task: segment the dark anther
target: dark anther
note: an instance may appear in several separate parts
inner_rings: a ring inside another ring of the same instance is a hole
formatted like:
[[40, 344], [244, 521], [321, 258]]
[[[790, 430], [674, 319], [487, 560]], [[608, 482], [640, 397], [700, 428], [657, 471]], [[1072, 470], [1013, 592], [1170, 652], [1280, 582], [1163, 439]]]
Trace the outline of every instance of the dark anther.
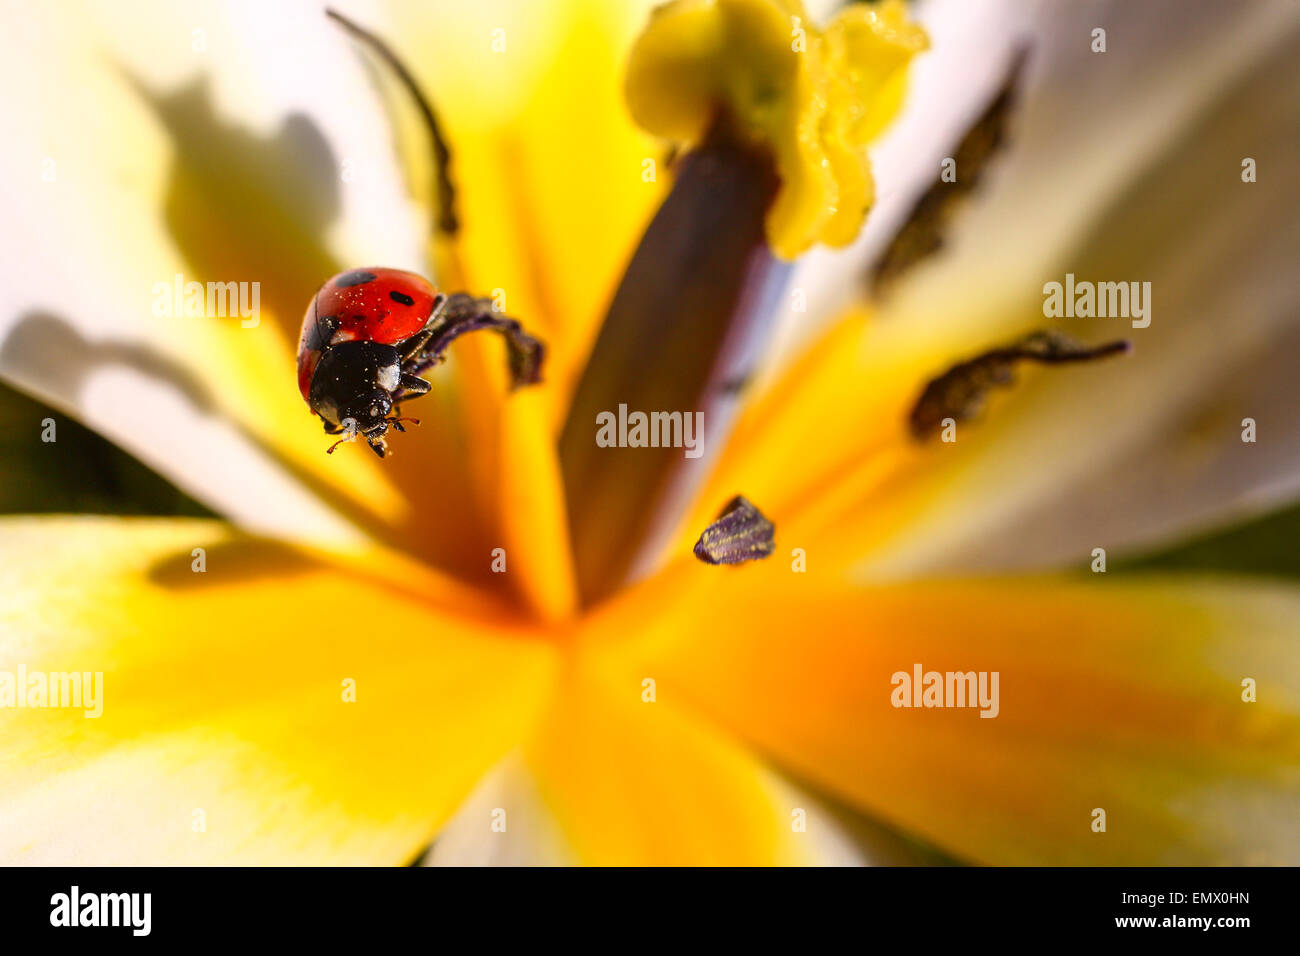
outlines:
[[915, 203], [906, 221], [873, 269], [872, 283], [877, 296], [885, 296], [899, 277], [942, 247], [945, 234], [956, 214], [979, 181], [983, 172], [1004, 143], [1007, 124], [1012, 113], [1028, 49], [1022, 47], [1013, 57], [999, 92], [966, 133], [953, 154], [955, 179], [946, 179], [941, 175]]
[[1048, 365], [1091, 361], [1126, 352], [1131, 348], [1127, 340], [1119, 340], [1092, 347], [1082, 345], [1060, 332], [1046, 330], [1033, 333], [1007, 346], [995, 348], [970, 360], [959, 363], [928, 383], [910, 413], [909, 422], [913, 437], [923, 440], [940, 432], [945, 419], [966, 420], [978, 414], [990, 388], [1014, 383], [1014, 366], [1020, 361], [1031, 361]]
[[716, 520], [704, 530], [694, 547], [694, 555], [707, 564], [737, 564], [768, 557], [774, 550], [774, 525], [750, 502], [742, 496], [736, 496], [723, 509]]
[[491, 300], [458, 293], [448, 297], [436, 320], [429, 328], [429, 337], [418, 356], [403, 370], [415, 376], [442, 361], [451, 342], [463, 334], [483, 330], [496, 331], [504, 337], [507, 346], [512, 388], [540, 383], [545, 353], [544, 344], [524, 330], [518, 321], [493, 310]]
[[434, 189], [437, 201], [436, 229], [446, 236], [456, 236], [459, 224], [456, 208], [456, 191], [450, 175], [451, 153], [430, 100], [423, 93], [411, 72], [382, 39], [335, 10], [327, 9], [326, 14], [367, 45], [391, 68], [399, 81], [413, 99], [429, 136], [433, 155]]

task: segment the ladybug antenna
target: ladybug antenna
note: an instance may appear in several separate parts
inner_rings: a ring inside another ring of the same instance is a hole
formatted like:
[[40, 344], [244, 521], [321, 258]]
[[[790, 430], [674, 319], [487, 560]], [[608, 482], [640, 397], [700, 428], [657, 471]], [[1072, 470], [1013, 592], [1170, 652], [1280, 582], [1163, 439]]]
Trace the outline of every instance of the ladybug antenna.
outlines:
[[328, 454], [332, 454], [339, 445], [346, 443], [353, 439], [346, 437], [341, 439], [340, 439], [331, 445], [326, 452]]
[[409, 422], [415, 425], [420, 425], [420, 419], [411, 417], [401, 417], [395, 416], [384, 420], [389, 424], [401, 432], [405, 432], [405, 428], [402, 427], [401, 422]]

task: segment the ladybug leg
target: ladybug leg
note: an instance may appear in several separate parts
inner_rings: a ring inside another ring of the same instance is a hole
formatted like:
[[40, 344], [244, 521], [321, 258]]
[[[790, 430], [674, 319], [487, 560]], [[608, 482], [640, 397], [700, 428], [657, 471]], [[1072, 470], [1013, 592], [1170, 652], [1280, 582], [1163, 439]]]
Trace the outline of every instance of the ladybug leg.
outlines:
[[397, 346], [401, 360], [401, 373], [397, 390], [394, 394], [395, 414], [400, 415], [400, 410], [395, 403], [427, 393], [432, 387], [430, 383], [414, 374], [410, 374], [410, 369], [416, 367], [421, 353], [433, 334], [433, 329], [428, 327]]
[[430, 326], [406, 340], [397, 344], [397, 348], [403, 365], [412, 360], [422, 350], [433, 334], [433, 330]]
[[432, 387], [431, 383], [426, 380], [411, 374], [403, 373], [399, 380], [399, 393], [395, 396], [394, 401], [401, 401], [427, 393]]

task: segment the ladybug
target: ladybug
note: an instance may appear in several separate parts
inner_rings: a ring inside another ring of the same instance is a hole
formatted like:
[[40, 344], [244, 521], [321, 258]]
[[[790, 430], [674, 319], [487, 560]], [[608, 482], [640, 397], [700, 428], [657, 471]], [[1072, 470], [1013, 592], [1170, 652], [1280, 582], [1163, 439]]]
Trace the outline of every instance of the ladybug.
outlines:
[[363, 268], [342, 272], [329, 279], [315, 294], [304, 317], [297, 353], [298, 388], [313, 413], [322, 419], [326, 434], [344, 436], [327, 450], [361, 435], [381, 459], [388, 453], [385, 438], [390, 427], [404, 432], [401, 422], [419, 420], [400, 417], [399, 403], [430, 391], [431, 384], [419, 375], [444, 360], [449, 343], [463, 333], [485, 329], [500, 332], [506, 339], [513, 386], [538, 383], [545, 347], [515, 320], [496, 312], [490, 300], [459, 293], [447, 296], [420, 275], [390, 268]]

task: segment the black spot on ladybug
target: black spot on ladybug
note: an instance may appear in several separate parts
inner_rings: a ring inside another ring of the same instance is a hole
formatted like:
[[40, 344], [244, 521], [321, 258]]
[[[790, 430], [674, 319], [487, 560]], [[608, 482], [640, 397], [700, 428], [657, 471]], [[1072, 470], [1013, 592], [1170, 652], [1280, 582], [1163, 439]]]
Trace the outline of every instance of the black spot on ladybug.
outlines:
[[336, 287], [349, 287], [358, 285], [373, 281], [377, 278], [375, 274], [362, 270], [355, 270], [343, 274], [338, 277], [336, 281]]
[[414, 303], [414, 299], [407, 295], [398, 291], [390, 291], [389, 297], [394, 301], [405, 306], [412, 306]]

